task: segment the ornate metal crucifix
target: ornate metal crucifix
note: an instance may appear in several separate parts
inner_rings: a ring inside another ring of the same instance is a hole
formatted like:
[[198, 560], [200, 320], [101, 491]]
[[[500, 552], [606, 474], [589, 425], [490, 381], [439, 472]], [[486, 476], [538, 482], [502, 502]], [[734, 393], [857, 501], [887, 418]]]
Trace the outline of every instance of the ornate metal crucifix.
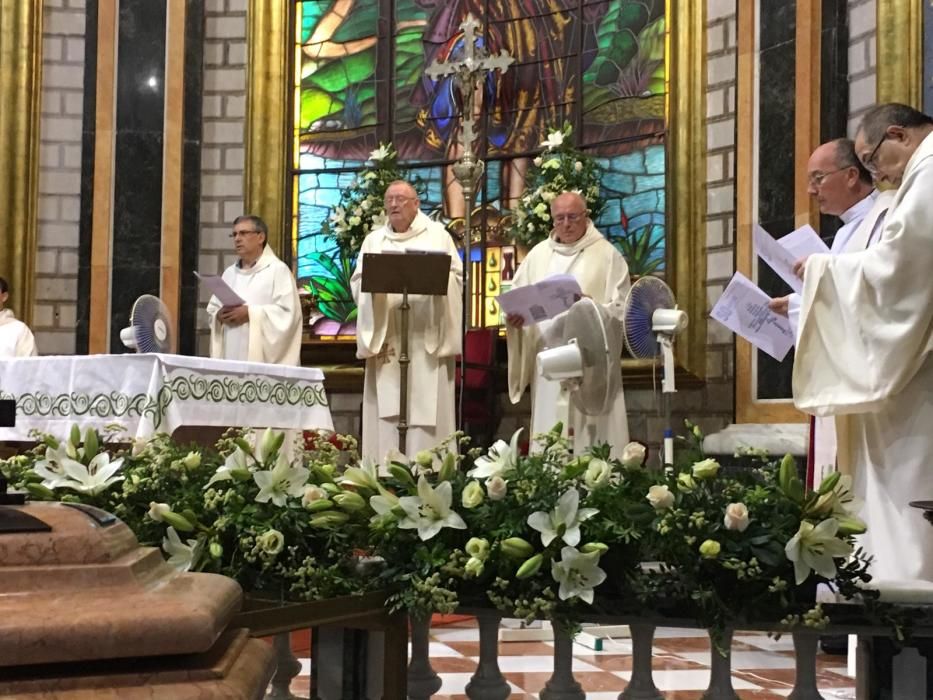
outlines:
[[477, 45], [477, 31], [481, 24], [469, 13], [459, 27], [463, 31], [464, 55], [459, 61], [443, 62], [436, 60], [426, 69], [426, 74], [434, 80], [452, 74], [461, 95], [463, 107], [461, 134], [461, 142], [465, 156], [473, 154], [473, 143], [476, 137], [475, 128], [474, 107], [475, 91], [490, 71], [499, 70], [504, 73], [514, 60], [503, 48], [498, 55], [490, 55], [485, 47]]
[[[473, 317], [472, 301], [473, 291], [471, 268], [471, 253], [472, 231], [471, 218], [477, 186], [484, 171], [484, 164], [474, 155], [473, 144], [476, 137], [474, 110], [474, 102], [476, 93], [490, 71], [499, 70], [504, 73], [514, 60], [503, 48], [498, 55], [490, 55], [485, 47], [477, 45], [477, 30], [481, 25], [469, 12], [460, 27], [463, 32], [463, 57], [458, 61], [443, 62], [436, 60], [426, 70], [426, 75], [435, 80], [451, 74], [461, 95], [462, 106], [461, 129], [460, 137], [463, 153], [452, 169], [455, 178], [461, 186], [465, 205], [464, 228], [464, 252], [463, 281], [464, 285], [463, 322], [464, 342]], [[466, 352], [461, 354], [460, 376], [461, 386], [465, 386]], [[463, 397], [466, 392], [461, 391], [459, 415], [463, 421]]]

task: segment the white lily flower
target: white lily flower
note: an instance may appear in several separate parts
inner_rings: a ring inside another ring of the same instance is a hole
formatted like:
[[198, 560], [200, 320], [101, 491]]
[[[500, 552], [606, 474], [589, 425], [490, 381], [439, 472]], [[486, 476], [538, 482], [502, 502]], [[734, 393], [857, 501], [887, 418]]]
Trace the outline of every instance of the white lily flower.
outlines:
[[258, 502], [263, 503], [271, 501], [277, 506], [282, 507], [286, 505], [288, 496], [301, 497], [304, 493], [304, 487], [308, 480], [310, 472], [306, 467], [293, 467], [285, 456], [280, 454], [273, 470], [258, 471], [253, 474], [253, 479], [260, 490], [255, 499]]
[[542, 544], [546, 547], [555, 539], [559, 537], [570, 547], [575, 547], [581, 540], [580, 524], [598, 513], [598, 509], [590, 508], [579, 508], [579, 492], [574, 488], [570, 488], [560, 497], [556, 506], [551, 512], [537, 511], [528, 516], [527, 522], [530, 527], [541, 533]]
[[217, 482], [224, 481], [231, 479], [233, 470], [243, 470], [250, 471], [249, 467], [248, 456], [239, 446], [225, 459], [224, 464], [217, 469], [205, 487], [205, 489]]
[[565, 137], [561, 131], [554, 131], [549, 133], [546, 139], [541, 144], [541, 146], [549, 150], [556, 148], [562, 145]]
[[67, 488], [86, 495], [95, 495], [107, 489], [112, 485], [124, 479], [123, 475], [116, 475], [123, 463], [123, 457], [111, 462], [108, 453], [102, 452], [96, 455], [87, 466], [71, 459], [66, 459], [61, 462], [62, 474], [43, 469], [36, 468], [35, 471], [45, 478], [42, 484], [48, 488]]
[[33, 471], [44, 479], [43, 484], [48, 488], [53, 489], [66, 485], [68, 479], [65, 473], [64, 463], [73, 463], [72, 467], [80, 469], [82, 465], [70, 456], [67, 447], [70, 443], [62, 442], [57, 448], [47, 447], [44, 459], [37, 461], [33, 467]]
[[488, 479], [495, 476], [504, 476], [516, 465], [518, 458], [518, 440], [523, 428], [519, 428], [512, 436], [509, 445], [502, 440], [498, 440], [490, 449], [486, 455], [476, 459], [474, 468], [469, 471], [468, 475], [476, 479]]
[[419, 537], [423, 542], [429, 540], [445, 527], [456, 529], [466, 529], [466, 524], [459, 514], [451, 510], [452, 494], [452, 484], [448, 481], [443, 482], [433, 489], [423, 474], [418, 481], [418, 496], [400, 497], [399, 502], [406, 514], [405, 518], [400, 521], [398, 527], [402, 529], [417, 529]]
[[379, 162], [383, 160], [389, 156], [390, 152], [389, 148], [385, 145], [381, 144], [378, 148], [372, 151], [369, 156], [369, 159], [375, 162]]
[[162, 539], [162, 550], [169, 555], [168, 563], [179, 571], [190, 571], [197, 563], [203, 548], [203, 542], [198, 539], [190, 539], [183, 543], [174, 527], [170, 526], [167, 529], [167, 536]]
[[359, 467], [350, 467], [345, 470], [343, 475], [337, 480], [342, 484], [349, 484], [359, 488], [367, 488], [375, 491], [379, 489], [378, 465], [373, 461], [363, 457]]
[[559, 593], [559, 599], [564, 600], [576, 597], [592, 605], [594, 598], [594, 587], [602, 583], [606, 578], [606, 573], [598, 565], [600, 552], [582, 553], [569, 545], [561, 549], [561, 562], [552, 561], [552, 575], [555, 581], [560, 584]]
[[828, 579], [832, 579], [837, 573], [834, 557], [846, 557], [852, 554], [853, 549], [852, 545], [836, 537], [839, 525], [837, 520], [831, 518], [814, 525], [808, 521], [802, 521], [798, 531], [785, 546], [785, 553], [788, 559], [794, 563], [796, 583], [801, 584], [809, 577], [811, 570]]

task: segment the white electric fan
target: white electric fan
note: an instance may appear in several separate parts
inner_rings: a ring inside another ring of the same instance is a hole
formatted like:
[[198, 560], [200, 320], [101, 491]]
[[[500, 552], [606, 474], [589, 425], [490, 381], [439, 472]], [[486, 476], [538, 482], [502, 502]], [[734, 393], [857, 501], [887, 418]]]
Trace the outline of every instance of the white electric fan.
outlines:
[[[676, 393], [675, 382], [673, 340], [676, 335], [686, 328], [688, 321], [687, 313], [677, 308], [673, 292], [667, 284], [657, 277], [646, 276], [639, 279], [632, 285], [623, 305], [624, 344], [634, 358], [648, 359], [663, 358], [662, 394]], [[664, 400], [666, 424], [664, 435], [664, 465], [673, 465], [673, 432], [671, 424], [670, 396]]]
[[130, 315], [130, 325], [120, 331], [120, 339], [126, 347], [140, 353], [174, 353], [174, 342], [167, 307], [158, 297], [149, 294], [140, 296], [135, 302]]
[[[566, 404], [559, 402], [558, 415], [565, 418], [564, 425], [570, 430], [573, 424], [573, 407], [588, 416], [601, 416], [609, 410], [621, 386], [620, 358], [622, 351], [622, 329], [618, 320], [613, 317], [602, 306], [585, 296], [572, 305], [561, 319], [555, 321], [558, 346], [537, 353], [537, 370], [548, 380], [560, 380], [568, 395]], [[595, 441], [595, 423], [588, 422], [588, 445]]]

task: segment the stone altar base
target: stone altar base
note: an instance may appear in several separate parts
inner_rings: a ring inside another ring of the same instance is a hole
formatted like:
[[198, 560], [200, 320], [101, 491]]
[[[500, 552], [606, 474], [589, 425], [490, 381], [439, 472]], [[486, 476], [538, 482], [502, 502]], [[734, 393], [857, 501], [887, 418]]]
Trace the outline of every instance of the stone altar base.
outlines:
[[241, 605], [242, 593], [234, 580], [210, 574], [180, 573], [164, 562], [158, 549], [141, 548], [129, 528], [114, 516], [94, 508], [53, 503], [38, 503], [21, 506], [0, 506], [0, 693], [3, 697], [72, 700], [100, 698], [185, 700], [189, 698], [262, 698], [274, 670], [272, 649], [262, 641], [250, 640], [246, 631], [227, 627]]

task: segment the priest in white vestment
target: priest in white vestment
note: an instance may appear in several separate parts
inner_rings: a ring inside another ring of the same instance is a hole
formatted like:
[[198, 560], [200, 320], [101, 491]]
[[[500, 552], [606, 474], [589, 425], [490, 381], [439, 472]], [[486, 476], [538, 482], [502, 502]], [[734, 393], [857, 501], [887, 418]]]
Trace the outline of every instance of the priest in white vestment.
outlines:
[[4, 308], [9, 298], [9, 286], [5, 278], [0, 278], [0, 358], [22, 357], [35, 356], [37, 352], [33, 334], [26, 324], [16, 318], [12, 310]]
[[800, 264], [804, 277], [798, 346], [793, 382], [795, 404], [811, 414], [843, 416], [847, 419], [837, 423], [839, 465], [852, 464], [855, 495], [865, 500], [862, 514], [869, 529], [860, 542], [874, 558], [873, 575], [880, 580], [933, 580], [933, 529], [908, 502], [933, 497], [933, 274], [933, 119], [907, 106], [890, 104], [875, 107], [864, 116], [854, 143], [859, 158], [877, 180], [899, 186], [877, 244], [865, 250], [835, 256], [813, 255]]
[[[881, 192], [876, 189], [871, 175], [858, 159], [851, 139], [840, 138], [818, 146], [807, 161], [808, 193], [816, 199], [821, 213], [839, 217], [842, 223], [833, 240], [830, 254], [859, 251], [878, 241], [886, 213], [894, 196], [891, 190]], [[814, 417], [810, 424], [813, 431], [812, 450], [808, 464], [808, 486], [815, 487], [836, 468], [836, 441], [835, 418], [831, 417]], [[772, 310], [788, 317], [796, 335], [798, 331], [801, 295], [795, 293], [771, 300], [770, 306]]]
[[[551, 202], [551, 212], [554, 228], [550, 237], [533, 247], [519, 267], [513, 280], [513, 289], [535, 283], [554, 274], [569, 274], [575, 277], [583, 293], [605, 307], [609, 314], [621, 319], [622, 306], [631, 285], [627, 264], [621, 254], [595, 227], [587, 215], [585, 199], [577, 193], [563, 192]], [[532, 436], [550, 431], [557, 422], [565, 422], [568, 398], [559, 381], [547, 380], [538, 374], [536, 360], [540, 351], [563, 343], [554, 331], [561, 317], [533, 325], [524, 325], [521, 316], [509, 316], [507, 320], [508, 378], [510, 400], [516, 404], [530, 384], [532, 408], [531, 425]], [[564, 425], [565, 434], [572, 427], [575, 451], [581, 452], [593, 444], [610, 443], [614, 457], [619, 455], [629, 439], [624, 395], [621, 386], [606, 413], [599, 416], [589, 416], [572, 409], [570, 425]]]
[[246, 304], [225, 306], [213, 295], [207, 307], [211, 328], [211, 357], [216, 358], [296, 366], [300, 364], [302, 329], [302, 315], [296, 282], [290, 268], [278, 258], [267, 244], [268, 232], [266, 224], [257, 216], [245, 215], [235, 219], [232, 235], [238, 260], [224, 271], [222, 278], [227, 284]]
[[419, 451], [432, 448], [455, 431], [455, 358], [462, 350], [462, 262], [454, 242], [444, 226], [420, 212], [418, 194], [408, 182], [399, 181], [390, 184], [385, 193], [386, 224], [373, 230], [364, 239], [351, 280], [352, 294], [358, 305], [357, 330], [357, 357], [365, 360], [361, 455], [381, 463], [389, 452], [399, 446], [397, 429], [400, 405], [401, 294], [362, 293], [363, 253], [403, 253], [409, 250], [445, 252], [450, 256], [450, 269], [446, 296], [409, 295], [409, 314], [408, 429], [406, 439], [406, 454], [413, 457]]

